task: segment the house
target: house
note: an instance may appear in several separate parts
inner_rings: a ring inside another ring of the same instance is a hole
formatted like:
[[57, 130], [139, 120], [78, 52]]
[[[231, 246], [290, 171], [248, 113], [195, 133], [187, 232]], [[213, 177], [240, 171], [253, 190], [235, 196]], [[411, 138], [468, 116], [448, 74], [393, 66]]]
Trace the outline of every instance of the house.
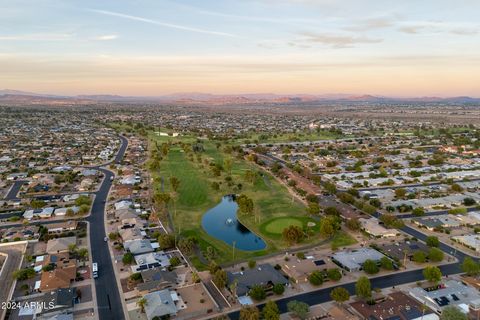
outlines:
[[378, 249], [384, 254], [393, 259], [397, 261], [402, 261], [406, 258], [410, 260], [413, 258], [413, 254], [417, 251], [421, 251], [428, 255], [429, 247], [423, 243], [418, 241], [405, 241], [403, 242], [397, 242], [389, 244], [381, 244]]
[[69, 263], [67, 266], [57, 267], [51, 271], [43, 271], [41, 277], [40, 291], [43, 292], [55, 290], [62, 288], [69, 288], [71, 284], [76, 278], [76, 263]]
[[145, 236], [145, 232], [144, 232], [138, 227], [136, 226], [132, 228], [122, 229], [120, 228], [118, 232], [119, 232], [120, 236], [124, 242], [130, 241], [133, 240], [141, 240]]
[[469, 235], [455, 236], [451, 238], [451, 239], [475, 251], [480, 251], [480, 236], [476, 234], [467, 234]]
[[402, 292], [394, 292], [384, 297], [379, 299], [378, 299], [372, 304], [366, 303], [362, 301], [357, 301], [349, 304], [353, 310], [363, 319], [385, 319], [408, 320], [420, 319], [429, 320], [437, 320], [440, 318], [429, 309], [423, 310], [422, 305], [414, 299]]
[[154, 250], [150, 241], [151, 240], [143, 239], [137, 239], [133, 240], [125, 241], [123, 245], [124, 245], [124, 249], [130, 252], [135, 255], [140, 254], [151, 252], [155, 251]]
[[124, 185], [132, 185], [139, 184], [141, 181], [141, 177], [136, 175], [130, 175], [128, 176], [127, 176], [122, 179], [121, 179], [120, 183]]
[[46, 252], [50, 254], [68, 251], [70, 245], [76, 244], [76, 237], [74, 236], [72, 237], [65, 237], [54, 239], [48, 240], [47, 245]]
[[127, 209], [131, 207], [133, 204], [134, 203], [130, 200], [122, 200], [120, 201], [119, 201], [114, 204], [115, 210]]
[[361, 229], [373, 237], [377, 238], [396, 237], [399, 233], [399, 231], [395, 229], [388, 229], [379, 224], [378, 220], [374, 218], [360, 218], [359, 221], [361, 225]]
[[28, 219], [26, 220], [31, 220], [35, 217], [42, 218], [49, 218], [53, 215], [55, 208], [51, 207], [45, 207], [47, 208], [39, 209], [34, 209], [26, 210], [23, 214], [23, 218]]
[[156, 291], [145, 295], [144, 297], [147, 302], [145, 306], [145, 312], [148, 320], [151, 320], [155, 318], [160, 318], [174, 316], [176, 315], [178, 311], [175, 303], [179, 301], [178, 296], [175, 291], [171, 291], [167, 289], [164, 290]]
[[54, 215], [57, 216], [66, 216], [68, 211], [71, 210], [72, 210], [74, 214], [77, 214], [79, 212], [80, 208], [77, 206], [71, 206], [73, 207], [56, 208], [54, 211]]
[[435, 229], [442, 228], [457, 228], [461, 226], [462, 222], [458, 220], [455, 216], [449, 215], [439, 215], [434, 217], [418, 218], [412, 219], [412, 222], [420, 226], [425, 228], [430, 231], [434, 231]]
[[288, 285], [288, 281], [286, 277], [269, 264], [261, 264], [254, 269], [250, 269], [238, 272], [233, 273], [231, 272], [227, 272], [227, 284], [230, 285], [235, 282], [237, 282], [237, 286], [236, 293], [238, 297], [246, 296], [252, 287], [256, 285], [259, 285], [268, 289], [272, 287], [276, 284]]
[[178, 277], [176, 273], [172, 271], [164, 271], [157, 268], [149, 269], [141, 271], [143, 283], [138, 284], [136, 289], [140, 292], [150, 292], [164, 289], [173, 287], [177, 285], [177, 279]]
[[135, 258], [136, 265], [131, 266], [132, 272], [138, 272], [149, 269], [162, 267], [166, 267], [170, 266], [170, 255], [166, 254], [162, 251], [158, 252], [151, 252], [143, 254], [137, 255], [133, 258]]
[[60, 223], [46, 224], [45, 228], [46, 227], [47, 229], [49, 234], [62, 233], [67, 231], [71, 231], [76, 230], [78, 223], [74, 220], [69, 220], [71, 221], [59, 222]]
[[409, 294], [421, 303], [441, 314], [442, 309], [451, 305], [456, 306], [465, 313], [469, 313], [469, 304], [477, 302], [480, 298], [480, 293], [475, 289], [455, 280], [447, 281], [436, 289], [432, 290], [430, 288], [427, 290], [421, 287], [417, 287], [410, 289]]
[[359, 248], [361, 249], [340, 251], [333, 254], [332, 257], [332, 261], [342, 268], [346, 270], [351, 272], [358, 271], [362, 270], [363, 264], [366, 260], [372, 260], [378, 263], [385, 255], [374, 249], [370, 248]]
[[[32, 295], [32, 297], [27, 300], [23, 301], [22, 305], [19, 309], [18, 315], [23, 319], [28, 319], [35, 318], [39, 319], [39, 314], [46, 318], [48, 314], [52, 314], [52, 318], [56, 314], [73, 311], [73, 307], [75, 295], [75, 290], [71, 287], [66, 289], [60, 289], [43, 294], [37, 295]], [[44, 307], [37, 308], [37, 306], [46, 306]], [[27, 316], [31, 318], [22, 318]]]

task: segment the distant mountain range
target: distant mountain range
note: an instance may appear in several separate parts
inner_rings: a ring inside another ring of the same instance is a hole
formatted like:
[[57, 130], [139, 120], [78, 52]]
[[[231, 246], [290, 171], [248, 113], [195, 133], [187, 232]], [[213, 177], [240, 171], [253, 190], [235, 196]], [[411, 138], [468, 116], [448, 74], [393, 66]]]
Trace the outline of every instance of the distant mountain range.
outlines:
[[266, 104], [270, 103], [275, 104], [330, 103], [437, 103], [464, 104], [480, 104], [480, 98], [476, 98], [465, 96], [443, 98], [439, 97], [417, 97], [405, 98], [365, 95], [335, 94], [322, 94], [318, 95], [310, 94], [288, 94], [284, 95], [268, 93], [252, 94], [230, 94], [222, 95], [203, 93], [180, 93], [158, 96], [131, 96], [109, 95], [85, 95], [69, 96], [50, 94], [41, 94], [16, 90], [0, 90], [0, 102], [17, 104], [24, 103], [39, 104], [43, 103], [58, 104], [71, 104], [105, 102], [120, 103], [167, 103], [190, 104], [210, 104], [215, 105], [226, 104], [252, 104], [259, 103]]

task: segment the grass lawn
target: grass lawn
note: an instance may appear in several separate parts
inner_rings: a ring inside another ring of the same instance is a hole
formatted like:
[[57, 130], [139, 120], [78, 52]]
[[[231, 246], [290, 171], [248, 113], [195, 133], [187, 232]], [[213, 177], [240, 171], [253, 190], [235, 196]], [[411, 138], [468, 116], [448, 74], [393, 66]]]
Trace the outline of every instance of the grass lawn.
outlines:
[[338, 231], [332, 239], [331, 246], [333, 250], [334, 250], [357, 243], [357, 241], [351, 236], [347, 233], [343, 231]]

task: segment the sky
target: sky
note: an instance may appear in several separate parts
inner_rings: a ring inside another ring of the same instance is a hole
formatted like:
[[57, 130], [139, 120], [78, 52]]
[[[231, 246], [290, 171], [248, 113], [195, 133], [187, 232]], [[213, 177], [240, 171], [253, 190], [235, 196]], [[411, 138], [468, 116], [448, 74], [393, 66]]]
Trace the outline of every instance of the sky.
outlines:
[[480, 0], [258, 0], [101, 0], [72, 1], [68, 0], [0, 0], [0, 88], [69, 95], [84, 94], [107, 94], [156, 96], [181, 92], [201, 92], [219, 94], [262, 93], [295, 94], [317, 94], [338, 93], [395, 96], [480, 96]]

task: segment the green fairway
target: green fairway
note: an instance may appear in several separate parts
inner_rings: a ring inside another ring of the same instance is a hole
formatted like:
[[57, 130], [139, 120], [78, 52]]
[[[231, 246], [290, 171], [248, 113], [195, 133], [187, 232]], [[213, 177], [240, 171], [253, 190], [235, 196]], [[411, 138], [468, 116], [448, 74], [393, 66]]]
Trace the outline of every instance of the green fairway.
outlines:
[[263, 223], [260, 227], [260, 231], [264, 234], [277, 238], [281, 235], [284, 229], [290, 226], [297, 226], [303, 229], [311, 228], [311, 230], [318, 231], [318, 222], [311, 218], [303, 216], [295, 217], [289, 216], [287, 217], [282, 217], [274, 218]]

